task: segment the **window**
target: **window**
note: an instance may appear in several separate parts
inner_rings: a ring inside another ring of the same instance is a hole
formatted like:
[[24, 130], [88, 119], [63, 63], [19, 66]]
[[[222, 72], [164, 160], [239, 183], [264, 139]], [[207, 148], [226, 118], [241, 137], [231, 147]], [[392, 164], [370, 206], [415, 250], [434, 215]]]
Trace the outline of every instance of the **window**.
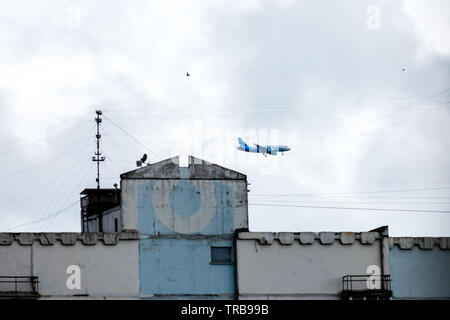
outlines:
[[114, 224], [115, 232], [118, 232], [118, 220], [116, 217], [114, 220]]
[[232, 264], [232, 248], [230, 247], [211, 247], [211, 264]]

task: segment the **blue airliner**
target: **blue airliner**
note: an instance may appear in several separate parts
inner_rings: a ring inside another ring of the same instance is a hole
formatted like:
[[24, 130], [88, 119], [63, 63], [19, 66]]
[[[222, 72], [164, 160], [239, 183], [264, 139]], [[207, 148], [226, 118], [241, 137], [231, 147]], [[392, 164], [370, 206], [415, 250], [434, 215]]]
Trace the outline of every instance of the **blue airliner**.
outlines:
[[239, 136], [238, 140], [239, 144], [240, 145], [236, 147], [238, 151], [239, 150], [247, 152], [260, 153], [264, 154], [264, 156], [267, 156], [267, 154], [276, 155], [279, 151], [283, 154], [288, 151], [291, 150], [288, 146], [284, 145], [272, 145], [262, 146], [257, 144], [253, 144], [256, 146], [251, 146], [247, 145]]

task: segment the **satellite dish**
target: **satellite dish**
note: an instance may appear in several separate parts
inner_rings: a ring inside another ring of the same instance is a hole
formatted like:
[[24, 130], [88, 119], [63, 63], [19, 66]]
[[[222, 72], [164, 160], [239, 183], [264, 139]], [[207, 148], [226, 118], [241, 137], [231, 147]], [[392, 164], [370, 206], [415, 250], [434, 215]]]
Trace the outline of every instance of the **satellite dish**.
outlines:
[[145, 162], [147, 159], [147, 154], [144, 154], [142, 158], [141, 157], [141, 162], [144, 163], [145, 163]]

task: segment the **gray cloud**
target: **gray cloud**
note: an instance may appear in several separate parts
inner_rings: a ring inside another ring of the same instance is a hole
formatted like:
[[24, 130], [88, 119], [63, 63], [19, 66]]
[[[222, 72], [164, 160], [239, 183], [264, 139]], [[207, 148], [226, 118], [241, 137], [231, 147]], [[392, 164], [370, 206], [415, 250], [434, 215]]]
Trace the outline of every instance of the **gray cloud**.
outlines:
[[[40, 2], [22, 1], [6, 6], [0, 17], [0, 39], [9, 45], [1, 53], [0, 100], [2, 165], [0, 178], [21, 169], [28, 169], [1, 180], [0, 219], [0, 230], [39, 219], [78, 200], [78, 191], [95, 183], [91, 159], [94, 148], [94, 109], [103, 108], [105, 116], [140, 140], [142, 145], [132, 140], [105, 118], [103, 125], [103, 149], [107, 157], [102, 173], [105, 187], [117, 182], [119, 173], [134, 168], [134, 161], [145, 151], [153, 162], [179, 153], [193, 153], [248, 174], [251, 183], [250, 202], [291, 205], [339, 206], [448, 210], [449, 189], [371, 194], [355, 194], [365, 191], [416, 189], [449, 186], [448, 90], [437, 97], [432, 95], [450, 87], [449, 60], [446, 33], [436, 31], [449, 20], [439, 2], [432, 2], [424, 9], [423, 1], [410, 4], [388, 1], [342, 2], [320, 1], [311, 4], [293, 1], [271, 2], [207, 1], [190, 4], [174, 1], [161, 3], [140, 1], [130, 4], [119, 1], [108, 2], [108, 6], [86, 2]], [[449, 235], [449, 215], [440, 213], [358, 212], [324, 209], [250, 206], [251, 225], [254, 230], [365, 230], [389, 223], [393, 235]], [[267, 158], [235, 153], [236, 134], [251, 134], [251, 128], [255, 134], [251, 142], [267, 143], [272, 129], [279, 131], [279, 141], [295, 147], [286, 156]], [[53, 218], [18, 230], [79, 230], [78, 207], [74, 207]], [[367, 7], [373, 4], [380, 8], [380, 30], [367, 29]], [[411, 197], [424, 198], [410, 202]]]

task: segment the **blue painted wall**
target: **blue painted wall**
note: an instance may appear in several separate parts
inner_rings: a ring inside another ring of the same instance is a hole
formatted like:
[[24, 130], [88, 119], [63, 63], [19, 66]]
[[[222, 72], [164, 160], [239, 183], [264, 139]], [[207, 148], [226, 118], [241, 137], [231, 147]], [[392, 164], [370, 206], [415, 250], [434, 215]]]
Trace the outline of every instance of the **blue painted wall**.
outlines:
[[417, 245], [409, 250], [401, 250], [398, 246], [394, 246], [390, 251], [390, 267], [392, 279], [393, 298], [450, 298], [450, 250], [443, 250], [436, 246], [431, 250], [421, 250]]
[[[234, 276], [234, 264], [211, 264], [211, 246], [218, 246], [233, 247], [233, 214], [232, 191], [231, 187], [218, 181], [204, 181], [202, 187], [207, 189], [211, 198], [213, 194], [214, 205], [208, 205], [212, 201], [207, 202], [206, 208], [213, 216], [210, 223], [197, 232], [190, 234], [180, 234], [170, 229], [162, 223], [155, 213], [155, 205], [153, 201], [153, 193], [157, 185], [157, 180], [139, 186], [138, 193], [138, 229], [140, 234], [145, 237], [140, 240], [140, 292], [145, 297], [151, 295], [170, 295], [169, 298], [183, 298], [183, 295], [213, 295], [222, 299], [234, 298], [235, 283]], [[177, 215], [184, 217], [191, 217], [198, 213], [202, 204], [205, 209], [204, 194], [189, 180], [180, 180], [169, 190], [165, 190], [164, 197], [168, 202], [161, 205], [170, 207]]]
[[149, 239], [141, 240], [140, 245], [140, 279], [141, 293], [145, 295], [152, 294], [161, 294], [182, 295], [186, 294], [211, 295], [221, 295], [228, 294], [228, 298], [233, 298], [234, 290], [234, 265], [216, 265], [210, 264], [211, 260], [211, 246], [232, 246], [232, 240], [208, 239], [191, 239], [173, 238], [171, 239]]
[[[210, 235], [216, 235], [233, 234], [233, 218], [232, 187], [216, 181], [210, 182], [214, 188], [216, 200], [216, 207], [209, 209], [213, 211], [214, 217], [210, 223], [197, 234]], [[175, 235], [176, 233], [165, 226], [159, 221], [155, 213], [152, 196], [156, 181], [153, 181], [146, 184], [140, 185], [138, 191], [138, 217], [139, 221], [138, 228], [140, 234], [159, 235]], [[180, 180], [177, 185], [172, 188], [169, 195], [169, 201], [168, 205], [180, 216], [188, 217], [196, 214], [200, 207], [202, 201], [204, 201], [203, 196], [189, 180]]]

